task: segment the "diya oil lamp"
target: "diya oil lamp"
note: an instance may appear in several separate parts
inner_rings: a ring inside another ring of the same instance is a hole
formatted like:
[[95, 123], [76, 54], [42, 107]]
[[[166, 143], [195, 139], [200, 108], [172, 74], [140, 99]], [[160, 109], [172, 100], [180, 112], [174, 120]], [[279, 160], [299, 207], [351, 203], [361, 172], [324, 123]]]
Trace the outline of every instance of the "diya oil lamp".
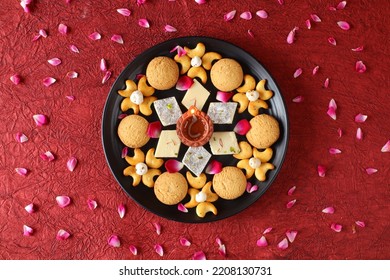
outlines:
[[212, 135], [214, 130], [212, 121], [209, 116], [205, 113], [199, 110], [195, 106], [191, 106], [188, 111], [181, 116], [177, 121], [176, 130], [178, 136], [182, 143], [186, 145], [191, 147], [195, 147], [202, 146], [208, 142]]

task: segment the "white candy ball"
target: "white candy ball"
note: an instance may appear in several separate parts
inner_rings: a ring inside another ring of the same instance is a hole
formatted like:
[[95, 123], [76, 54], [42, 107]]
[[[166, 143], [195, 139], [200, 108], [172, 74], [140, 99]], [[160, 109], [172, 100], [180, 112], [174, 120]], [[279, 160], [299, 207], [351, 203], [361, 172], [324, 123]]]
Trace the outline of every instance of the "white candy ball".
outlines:
[[201, 191], [202, 192], [198, 192], [200, 193], [196, 194], [195, 198], [196, 202], [201, 203], [201, 202], [205, 202], [207, 199], [207, 194]]
[[136, 171], [137, 174], [141, 176], [147, 173], [148, 169], [148, 166], [144, 163], [140, 162], [142, 163], [137, 163], [135, 167]]
[[260, 159], [253, 157], [249, 159], [249, 164], [251, 167], [251, 168], [255, 169], [259, 167], [260, 167], [261, 163]]
[[143, 95], [141, 91], [135, 90], [137, 91], [132, 92], [132, 95], [131, 93], [130, 98], [131, 102], [132, 102], [137, 105], [140, 105], [143, 101], [144, 100]]
[[192, 58], [191, 61], [191, 66], [196, 67], [200, 67], [202, 64], [202, 59], [198, 56], [196, 56]]
[[259, 97], [259, 92], [255, 90], [251, 90], [246, 92], [246, 97], [247, 97], [249, 101], [256, 101]]

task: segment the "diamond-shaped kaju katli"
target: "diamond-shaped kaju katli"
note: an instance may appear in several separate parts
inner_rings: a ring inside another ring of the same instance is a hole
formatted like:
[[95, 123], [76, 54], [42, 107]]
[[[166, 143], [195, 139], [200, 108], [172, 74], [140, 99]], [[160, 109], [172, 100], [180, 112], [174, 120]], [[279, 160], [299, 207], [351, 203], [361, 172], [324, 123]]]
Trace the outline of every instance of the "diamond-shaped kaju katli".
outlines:
[[153, 148], [149, 149], [147, 153], [145, 159], [145, 154], [140, 149], [136, 148], [134, 151], [134, 156], [131, 157], [126, 155], [125, 159], [130, 166], [124, 169], [123, 174], [126, 176], [131, 176], [133, 180], [132, 185], [135, 186], [139, 185], [142, 179], [143, 184], [151, 188], [154, 186], [154, 180], [153, 180], [155, 176], [161, 175], [161, 171], [159, 169], [163, 164], [165, 160], [155, 158], [154, 153], [155, 149]]
[[258, 180], [262, 182], [266, 180], [266, 174], [268, 170], [272, 170], [276, 167], [268, 161], [272, 158], [273, 154], [272, 148], [266, 148], [265, 150], [261, 151], [253, 147], [246, 141], [239, 142], [240, 153], [232, 155], [236, 158], [241, 160], [237, 163], [237, 167], [245, 170], [246, 176], [247, 179], [251, 178], [254, 174]]
[[187, 73], [187, 77], [193, 78], [197, 77], [201, 80], [204, 85], [207, 81], [207, 75], [206, 70], [210, 70], [212, 66], [212, 61], [221, 59], [222, 57], [221, 55], [215, 52], [207, 52], [204, 43], [198, 43], [195, 48], [191, 49], [187, 47], [183, 47], [186, 53], [187, 54], [179, 56], [178, 53], [174, 58], [175, 61], [181, 65], [181, 69], [180, 74], [183, 75]]
[[244, 77], [244, 83], [241, 87], [237, 88], [237, 93], [233, 97], [233, 101], [238, 102], [240, 106], [237, 112], [242, 113], [248, 108], [248, 112], [253, 116], [258, 115], [260, 108], [268, 109], [268, 105], [265, 101], [269, 99], [273, 96], [273, 91], [265, 89], [266, 80], [261, 80], [256, 84], [255, 78], [250, 75], [246, 74]]
[[121, 109], [124, 113], [129, 109], [133, 110], [134, 114], [139, 114], [140, 111], [144, 116], [148, 116], [152, 114], [151, 104], [158, 98], [152, 96], [156, 90], [154, 88], [147, 85], [146, 76], [142, 76], [138, 82], [138, 86], [133, 80], [126, 80], [125, 85], [126, 83], [126, 88], [123, 90], [118, 90], [118, 94], [125, 97], [121, 104]]

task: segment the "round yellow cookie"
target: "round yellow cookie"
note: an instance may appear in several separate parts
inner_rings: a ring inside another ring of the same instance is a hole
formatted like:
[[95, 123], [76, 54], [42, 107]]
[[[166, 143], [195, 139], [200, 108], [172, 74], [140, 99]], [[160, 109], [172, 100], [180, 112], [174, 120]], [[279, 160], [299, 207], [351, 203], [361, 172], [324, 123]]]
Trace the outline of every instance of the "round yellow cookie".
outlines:
[[211, 80], [214, 86], [218, 89], [222, 91], [228, 92], [236, 89], [242, 84], [243, 80], [243, 71], [241, 66], [236, 60], [228, 58], [223, 58], [216, 62], [212, 67], [210, 73]]
[[260, 114], [250, 120], [251, 128], [246, 135], [248, 142], [253, 146], [259, 149], [264, 149], [269, 147], [277, 141], [280, 135], [280, 130], [278, 121], [273, 117], [269, 115], [265, 114]]
[[163, 56], [159, 56], [152, 59], [149, 63], [146, 70], [146, 74], [147, 80], [152, 87], [158, 90], [167, 90], [175, 86], [179, 77], [179, 68], [176, 62], [172, 59], [168, 57]]
[[214, 190], [220, 197], [224, 199], [231, 200], [240, 197], [245, 191], [247, 182], [246, 177], [243, 172], [239, 168], [231, 166], [226, 166], [228, 167], [224, 167], [220, 173], [214, 175], [213, 180], [213, 186]]
[[155, 182], [154, 187], [154, 192], [158, 200], [164, 204], [168, 205], [172, 205], [177, 204], [184, 199], [186, 195], [188, 190], [188, 186], [186, 178], [180, 173], [174, 173], [164, 172], [159, 176]]
[[118, 135], [123, 144], [131, 148], [139, 148], [143, 146], [148, 142], [150, 138], [147, 134], [148, 125], [149, 125], [148, 121], [144, 118], [138, 115], [129, 115], [121, 120], [118, 127]]

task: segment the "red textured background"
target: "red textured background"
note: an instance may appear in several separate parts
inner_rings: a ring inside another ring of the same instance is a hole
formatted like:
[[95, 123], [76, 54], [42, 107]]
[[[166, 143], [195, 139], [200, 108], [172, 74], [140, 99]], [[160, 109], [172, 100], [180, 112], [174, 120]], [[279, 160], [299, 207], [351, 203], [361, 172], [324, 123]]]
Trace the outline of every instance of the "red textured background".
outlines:
[[[138, 8], [135, 1], [90, 1], [72, 0], [68, 5], [64, 1], [34, 0], [30, 14], [24, 13], [17, 0], [1, 0], [0, 8], [0, 259], [191, 259], [195, 251], [203, 251], [209, 259], [390, 259], [389, 153], [382, 153], [381, 148], [390, 139], [389, 48], [390, 5], [388, 0], [349, 0], [344, 10], [329, 11], [327, 7], [337, 5], [338, 0], [285, 0], [284, 6], [275, 1], [210, 1], [202, 6], [192, 1], [150, 0]], [[158, 43], [171, 38], [189, 35], [203, 35], [224, 39], [241, 47], [256, 57], [273, 75], [286, 99], [290, 120], [290, 139], [286, 161], [274, 184], [254, 205], [236, 216], [210, 224], [182, 224], [161, 218], [144, 210], [129, 198], [116, 183], [106, 164], [101, 142], [101, 115], [110, 86], [125, 66], [141, 52]], [[298, 230], [296, 240], [284, 251], [276, 246], [285, 236], [286, 230]], [[105, 85], [101, 83], [103, 75], [99, 68], [100, 58], [105, 58], [113, 75]], [[48, 115], [51, 122], [46, 126], [37, 128], [31, 116], [39, 113]], [[338, 106], [336, 122], [325, 113], [331, 97], [336, 100]], [[55, 199], [58, 194], [72, 197], [72, 204], [64, 209], [58, 208]], [[274, 229], [266, 235], [269, 245], [264, 248], [257, 247], [256, 242], [268, 226]], [[121, 248], [108, 247], [107, 237], [116, 233], [121, 239]], [[317, 13], [323, 22], [313, 23], [311, 31], [306, 28], [305, 21], [313, 13]], [[67, 159], [73, 155], [80, 161], [73, 173], [66, 169]], [[285, 40], [293, 26], [299, 26], [295, 43], [290, 45]], [[227, 250], [227, 257], [219, 256], [215, 237], [220, 237]], [[71, 237], [63, 242], [55, 239], [59, 228], [71, 232]], [[38, 155], [49, 150], [55, 154], [56, 161], [43, 162]], [[14, 140], [16, 132], [24, 132], [30, 139], [22, 145]], [[368, 70], [362, 74], [355, 72], [355, 63], [362, 59]], [[42, 79], [48, 76], [56, 77], [57, 83], [47, 88], [43, 86]], [[117, 207], [121, 202], [126, 205], [127, 213], [123, 219], [118, 218]], [[234, 9], [238, 11], [233, 21], [225, 22], [222, 15]], [[41, 27], [47, 31], [50, 36], [31, 42]], [[345, 32], [336, 25], [340, 19], [351, 23], [351, 29]], [[23, 83], [14, 86], [9, 79], [15, 73], [22, 75]], [[28, 214], [23, 207], [32, 202], [38, 207], [36, 214]], [[139, 18], [147, 18], [152, 26], [148, 30], [137, 25]], [[153, 245], [161, 243], [166, 253], [161, 257], [154, 253]], [[359, 112], [369, 116], [363, 124], [354, 123], [354, 118]], [[325, 165], [328, 169], [325, 178], [318, 177], [317, 164]], [[116, 8], [128, 8], [133, 12], [129, 18], [116, 13]], [[25, 178], [16, 174], [15, 167], [26, 167], [30, 172]], [[87, 198], [95, 199], [99, 206], [93, 212], [86, 205]], [[58, 56], [63, 63], [56, 67], [49, 65], [46, 60]], [[100, 41], [92, 41], [87, 36], [96, 30], [103, 35]], [[57, 29], [60, 22], [70, 27], [67, 35], [61, 35]], [[22, 236], [24, 223], [34, 229], [33, 236]], [[189, 248], [181, 246], [178, 240], [183, 235], [193, 243]], [[122, 34], [124, 45], [110, 41], [112, 34]], [[254, 13], [264, 8], [270, 16], [266, 19], [257, 18]], [[178, 28], [176, 33], [164, 33], [165, 23]], [[247, 21], [238, 16], [245, 11], [251, 11], [254, 17]], [[79, 72], [78, 79], [65, 78], [66, 73], [72, 70]], [[363, 128], [364, 140], [355, 140], [357, 127]], [[162, 235], [155, 234], [153, 222], [162, 224]], [[342, 232], [336, 233], [330, 227], [332, 223], [342, 224]], [[128, 248], [131, 243], [138, 248], [139, 254], [133, 257]], [[68, 51], [69, 44], [75, 44], [80, 50], [79, 55]], [[335, 207], [335, 214], [323, 214], [322, 209], [328, 206]], [[332, 146], [343, 151], [338, 155], [329, 155], [328, 150]], [[294, 198], [298, 201], [291, 209], [286, 209], [286, 203]], [[364, 171], [368, 166], [379, 170], [370, 176]], [[303, 103], [295, 103], [291, 100], [298, 95], [305, 97]], [[299, 67], [303, 69], [302, 75], [295, 79], [292, 74]], [[337, 41], [337, 46], [330, 45], [327, 40], [332, 35]], [[294, 184], [297, 189], [291, 197], [286, 193]], [[366, 228], [358, 227], [354, 221], [365, 221]], [[350, 50], [362, 45], [365, 50], [356, 53]], [[321, 67], [314, 77], [311, 72], [317, 64]], [[327, 76], [330, 80], [329, 88], [322, 87]], [[75, 101], [66, 100], [66, 95], [75, 95]], [[345, 132], [340, 139], [337, 133], [339, 127]], [[247, 34], [248, 28], [254, 33], [254, 39]]]

